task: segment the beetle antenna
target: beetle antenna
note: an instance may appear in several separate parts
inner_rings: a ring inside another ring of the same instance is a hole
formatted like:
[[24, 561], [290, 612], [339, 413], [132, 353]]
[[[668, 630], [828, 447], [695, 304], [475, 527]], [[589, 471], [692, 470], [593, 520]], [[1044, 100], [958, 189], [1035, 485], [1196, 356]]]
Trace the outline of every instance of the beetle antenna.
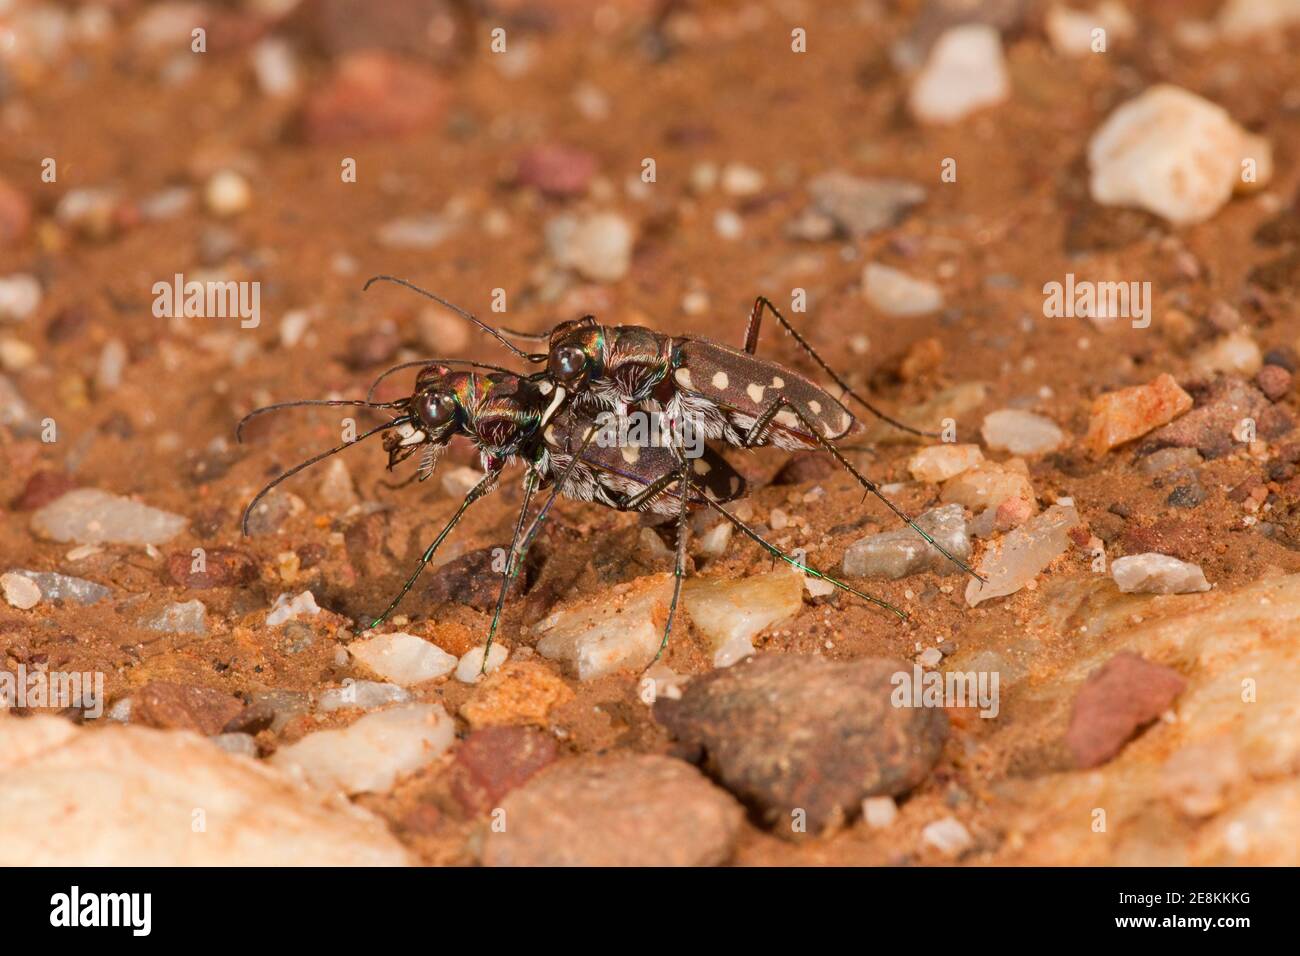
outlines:
[[305, 406], [346, 406], [380, 408], [395, 408], [404, 406], [405, 402], [376, 403], [368, 400], [297, 400], [278, 403], [255, 409], [243, 417], [237, 425], [236, 431], [237, 441], [242, 442], [242, 431], [246, 423], [251, 419], [262, 414], [286, 408]]
[[400, 285], [434, 301], [454, 312], [494, 337], [510, 351], [518, 357], [534, 363], [545, 361], [547, 357], [527, 353], [512, 344], [501, 332], [485, 323], [469, 312], [439, 296], [405, 279], [384, 274], [374, 276], [367, 280], [363, 287], [363, 291], [367, 291], [374, 282], [385, 281]]
[[241, 528], [244, 536], [248, 536], [248, 522], [254, 508], [272, 489], [287, 479], [316, 463], [368, 438], [377, 433], [410, 422], [412, 417], [405, 415], [374, 427], [351, 441], [344, 442], [322, 453], [316, 455], [287, 470], [268, 484], [250, 501], [243, 514], [241, 521]]

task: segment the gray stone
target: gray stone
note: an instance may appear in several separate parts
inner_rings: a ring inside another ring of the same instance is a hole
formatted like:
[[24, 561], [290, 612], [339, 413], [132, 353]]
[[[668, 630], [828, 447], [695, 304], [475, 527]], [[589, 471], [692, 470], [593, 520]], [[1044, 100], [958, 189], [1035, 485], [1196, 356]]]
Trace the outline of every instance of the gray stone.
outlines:
[[[843, 573], [851, 577], [876, 577], [894, 580], [928, 570], [944, 574], [956, 573], [960, 570], [911, 528], [904, 527], [896, 530], [868, 535], [848, 547], [843, 558]], [[971, 549], [964, 509], [959, 504], [949, 504], [926, 512], [916, 518], [917, 524], [954, 555], [964, 560], [969, 557]]]

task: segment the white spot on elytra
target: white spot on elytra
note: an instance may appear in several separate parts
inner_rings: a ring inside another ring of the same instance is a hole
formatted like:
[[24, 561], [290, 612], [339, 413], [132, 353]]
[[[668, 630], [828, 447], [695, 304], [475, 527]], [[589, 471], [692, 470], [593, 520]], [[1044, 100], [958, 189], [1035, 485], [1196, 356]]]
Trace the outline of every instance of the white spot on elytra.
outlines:
[[783, 411], [776, 414], [775, 419], [778, 423], [787, 427], [796, 428], [800, 426], [799, 418], [791, 411]]
[[693, 389], [693, 386], [690, 371], [686, 368], [678, 368], [674, 373], [674, 378], [677, 383], [683, 387], [689, 389]]
[[710, 472], [711, 467], [707, 462], [702, 459], [696, 459], [693, 464], [693, 469], [697, 475], [706, 475]]
[[780, 389], [784, 387], [785, 383], [783, 379], [778, 376], [774, 377], [771, 384], [773, 388]]
[[621, 454], [624, 460], [630, 464], [635, 464], [639, 459], [639, 446], [631, 445], [621, 447]]
[[822, 410], [821, 403], [815, 400], [809, 401], [809, 407], [811, 411], [815, 414], [820, 414]]
[[746, 390], [750, 398], [756, 403], [761, 403], [765, 392], [765, 387], [757, 384], [749, 384]]
[[726, 372], [720, 370], [714, 374], [711, 381], [714, 387], [721, 390], [725, 390], [729, 384], [729, 378]]

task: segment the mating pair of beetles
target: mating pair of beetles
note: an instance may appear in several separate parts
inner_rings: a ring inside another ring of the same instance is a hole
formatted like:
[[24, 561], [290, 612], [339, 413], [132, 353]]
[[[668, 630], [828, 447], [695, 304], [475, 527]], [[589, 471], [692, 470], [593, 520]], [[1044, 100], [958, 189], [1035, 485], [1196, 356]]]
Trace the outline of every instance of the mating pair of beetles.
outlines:
[[[451, 310], [494, 337], [517, 358], [546, 368], [530, 376], [468, 360], [431, 358], [397, 365], [380, 375], [364, 400], [310, 400], [281, 403], [254, 410], [239, 423], [238, 436], [248, 419], [275, 409], [303, 405], [361, 406], [392, 411], [394, 417], [351, 440], [298, 464], [264, 487], [243, 512], [244, 533], [254, 507], [273, 487], [314, 463], [381, 432], [390, 468], [420, 452], [415, 478], [426, 480], [453, 436], [464, 435], [478, 447], [484, 473], [428, 548], [395, 599], [367, 628], [377, 627], [393, 612], [471, 504], [494, 490], [505, 468], [518, 459], [525, 466], [523, 499], [485, 648], [484, 667], [509, 588], [552, 505], [560, 495], [601, 504], [616, 510], [677, 515], [677, 535], [673, 593], [658, 654], [668, 645], [684, 575], [689, 511], [710, 507], [774, 557], [905, 619], [904, 612], [787, 555], [723, 506], [745, 495], [746, 483], [721, 455], [706, 444], [691, 458], [679, 439], [663, 445], [619, 446], [596, 439], [607, 421], [625, 422], [630, 414], [662, 416], [665, 434], [678, 437], [687, 426], [705, 439], [743, 448], [823, 449], [941, 554], [968, 574], [984, 579], [940, 545], [852, 465], [837, 445], [858, 423], [840, 399], [851, 398], [885, 422], [914, 434], [928, 435], [887, 416], [852, 390], [767, 298], [756, 299], [741, 350], [695, 337], [666, 335], [641, 326], [601, 326], [592, 315], [559, 324], [547, 335], [491, 327], [470, 313], [403, 279], [382, 275], [368, 280], [401, 284]], [[842, 391], [839, 399], [800, 374], [755, 354], [764, 313], [768, 311]], [[421, 366], [412, 395], [393, 402], [373, 402], [375, 389], [390, 373]], [[519, 348], [508, 339], [547, 341], [547, 352], [534, 355]], [[528, 516], [534, 493], [549, 486], [551, 493], [529, 525]]]

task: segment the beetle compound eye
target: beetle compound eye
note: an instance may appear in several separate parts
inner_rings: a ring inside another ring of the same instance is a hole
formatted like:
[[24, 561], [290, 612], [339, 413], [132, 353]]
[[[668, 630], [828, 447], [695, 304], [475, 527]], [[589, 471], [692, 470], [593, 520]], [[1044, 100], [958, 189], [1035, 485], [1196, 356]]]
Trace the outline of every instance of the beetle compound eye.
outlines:
[[454, 420], [456, 413], [456, 403], [453, 397], [448, 393], [426, 392], [418, 398], [416, 410], [423, 425], [432, 432], [444, 427]]
[[586, 355], [582, 349], [574, 346], [558, 347], [552, 354], [550, 364], [552, 373], [558, 378], [564, 381], [568, 381], [576, 378], [582, 373], [586, 366]]

